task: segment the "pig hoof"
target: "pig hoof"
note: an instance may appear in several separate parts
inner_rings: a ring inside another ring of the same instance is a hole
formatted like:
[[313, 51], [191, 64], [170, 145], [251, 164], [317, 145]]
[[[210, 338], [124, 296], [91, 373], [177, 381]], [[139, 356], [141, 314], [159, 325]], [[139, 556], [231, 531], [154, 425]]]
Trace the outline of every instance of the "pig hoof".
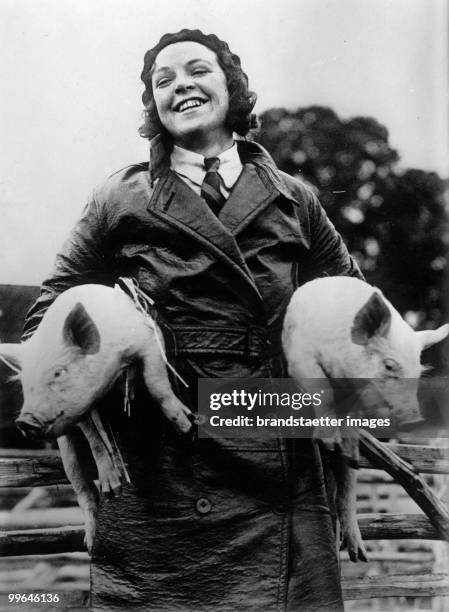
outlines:
[[166, 416], [172, 423], [178, 432], [182, 434], [187, 434], [191, 431], [192, 427], [192, 412], [185, 406], [180, 402], [176, 402], [176, 404], [166, 405], [162, 407], [163, 411]]
[[189, 434], [192, 428], [190, 421], [184, 418], [180, 419], [176, 419], [174, 422], [175, 426], [181, 434]]
[[368, 558], [367, 553], [362, 540], [361, 541], [361, 537], [357, 537], [357, 535], [352, 534], [350, 535], [346, 535], [343, 539], [340, 548], [341, 549], [347, 548], [350, 560], [355, 563], [359, 561], [367, 562]]
[[122, 484], [121, 475], [119, 470], [114, 461], [108, 459], [102, 460], [101, 465], [97, 465], [98, 472], [99, 486], [101, 493], [109, 498], [120, 495]]
[[357, 519], [355, 515], [346, 516], [340, 517], [341, 533], [341, 549], [347, 548], [350, 559], [353, 563], [359, 560], [364, 561], [368, 561], [367, 553], [362, 539]]
[[368, 562], [368, 558], [366, 550], [364, 546], [362, 544], [362, 547], [358, 549], [358, 558], [359, 560], [364, 562]]
[[103, 488], [102, 492], [106, 499], [112, 499], [120, 496], [122, 492], [122, 488], [121, 484], [113, 486], [108, 485], [107, 487]]
[[192, 430], [192, 425], [195, 424], [195, 415], [185, 406], [181, 404], [181, 413], [179, 416], [179, 420], [181, 421], [180, 426], [182, 433], [188, 433]]
[[100, 488], [103, 495], [107, 498], [112, 498], [117, 497], [122, 493], [122, 488], [121, 481], [115, 479], [113, 480], [109, 479], [105, 480], [101, 479], [100, 482]]
[[83, 540], [84, 545], [90, 555], [92, 554], [93, 544], [93, 538], [87, 536], [87, 534], [86, 534]]
[[118, 485], [112, 488], [112, 492], [115, 497], [117, 497], [121, 495], [122, 491], [122, 486], [120, 482]]
[[85, 534], [83, 542], [86, 548], [90, 556], [92, 553], [95, 535], [95, 517], [92, 516], [87, 519], [85, 523]]

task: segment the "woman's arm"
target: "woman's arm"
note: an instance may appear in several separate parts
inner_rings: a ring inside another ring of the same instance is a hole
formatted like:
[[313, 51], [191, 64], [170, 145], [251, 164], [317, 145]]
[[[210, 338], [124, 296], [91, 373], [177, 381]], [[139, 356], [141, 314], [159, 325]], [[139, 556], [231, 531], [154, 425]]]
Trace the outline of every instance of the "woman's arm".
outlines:
[[106, 244], [104, 223], [99, 206], [93, 195], [61, 250], [56, 257], [54, 267], [49, 277], [42, 284], [40, 296], [27, 314], [22, 340], [26, 340], [34, 333], [47, 309], [60, 293], [75, 285], [90, 283], [112, 285], [114, 281], [113, 269]]
[[324, 276], [353, 276], [365, 280], [354, 258], [349, 254], [345, 244], [324, 210], [315, 194], [298, 181], [288, 176], [289, 186], [294, 188], [292, 192], [296, 194], [299, 205], [297, 211], [299, 221], [309, 240], [309, 249], [301, 263], [299, 282], [302, 285], [310, 280]]
[[317, 197], [304, 183], [288, 174], [280, 172], [285, 184], [297, 203], [296, 213], [301, 227], [308, 241], [308, 251], [301, 260], [301, 265], [299, 282], [301, 285], [315, 278], [326, 276], [352, 276], [364, 280], [363, 275], [354, 259], [349, 254], [345, 244], [324, 210]]
[[318, 277], [327, 276], [352, 276], [364, 280], [363, 275], [354, 259], [349, 254], [345, 244], [324, 210], [316, 196], [311, 192], [307, 190], [310, 234], [310, 249], [304, 270], [304, 276], [301, 274], [301, 284]]

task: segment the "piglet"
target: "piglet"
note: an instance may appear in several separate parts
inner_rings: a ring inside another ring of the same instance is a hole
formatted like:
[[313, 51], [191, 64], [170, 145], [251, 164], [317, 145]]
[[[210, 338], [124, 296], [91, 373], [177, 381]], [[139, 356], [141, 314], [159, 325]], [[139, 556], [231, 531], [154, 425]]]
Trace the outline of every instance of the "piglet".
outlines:
[[[358, 279], [346, 277], [327, 277], [314, 280], [297, 289], [292, 297], [285, 316], [282, 341], [290, 376], [300, 384], [307, 384], [307, 379], [329, 379], [330, 383], [344, 380], [349, 389], [352, 379], [365, 379], [357, 396], [369, 416], [388, 417], [398, 429], [422, 421], [417, 396], [419, 378], [422, 372], [420, 357], [422, 350], [444, 339], [449, 331], [449, 325], [444, 325], [437, 330], [415, 331], [411, 328], [379, 290]], [[332, 460], [337, 489], [336, 504], [343, 544], [347, 546], [352, 561], [367, 559], [356, 517], [356, 473], [337, 454]], [[340, 446], [347, 454], [357, 458], [358, 440], [345, 440], [343, 431]]]
[[24, 434], [33, 437], [58, 438], [62, 458], [67, 475], [73, 486], [85, 515], [87, 547], [90, 551], [94, 538], [97, 497], [95, 486], [86, 478], [84, 466], [78, 452], [74, 435], [70, 434], [71, 428], [78, 424], [87, 438], [97, 465], [101, 490], [105, 492], [118, 492], [120, 488], [120, 473], [114, 452], [97, 412], [91, 409], [93, 404], [109, 390], [122, 372], [132, 364], [139, 364], [149, 393], [178, 432], [186, 435], [191, 429], [192, 412], [173, 394], [162, 352], [163, 344], [162, 335], [149, 315], [137, 309], [132, 299], [118, 287], [112, 288], [95, 284], [75, 286], [59, 295], [48, 309], [33, 336], [23, 344], [0, 344], [0, 354], [19, 366], [24, 402], [17, 424]]

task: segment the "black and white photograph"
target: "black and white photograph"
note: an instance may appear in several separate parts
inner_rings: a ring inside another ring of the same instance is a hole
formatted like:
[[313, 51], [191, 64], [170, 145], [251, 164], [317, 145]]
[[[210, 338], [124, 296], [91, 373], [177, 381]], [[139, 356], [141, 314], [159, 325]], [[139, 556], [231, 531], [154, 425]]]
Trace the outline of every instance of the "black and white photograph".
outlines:
[[0, 612], [446, 612], [449, 604], [449, 2], [443, 0], [0, 0], [0, 600]]

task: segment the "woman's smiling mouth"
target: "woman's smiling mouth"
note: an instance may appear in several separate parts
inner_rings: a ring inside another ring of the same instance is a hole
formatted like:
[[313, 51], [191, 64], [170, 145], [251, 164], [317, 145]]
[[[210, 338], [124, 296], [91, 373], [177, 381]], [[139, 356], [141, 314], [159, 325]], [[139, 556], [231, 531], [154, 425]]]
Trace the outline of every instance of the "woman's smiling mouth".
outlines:
[[190, 98], [187, 100], [185, 100], [177, 104], [174, 108], [175, 112], [183, 112], [190, 109], [202, 106], [203, 105], [207, 102], [207, 100], [199, 98]]

